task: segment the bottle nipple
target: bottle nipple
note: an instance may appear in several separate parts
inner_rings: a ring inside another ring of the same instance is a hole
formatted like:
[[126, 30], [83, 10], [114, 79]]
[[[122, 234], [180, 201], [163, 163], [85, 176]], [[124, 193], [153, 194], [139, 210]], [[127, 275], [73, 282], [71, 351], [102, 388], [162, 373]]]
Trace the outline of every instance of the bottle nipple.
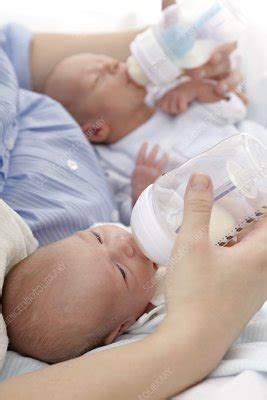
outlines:
[[131, 79], [137, 83], [137, 84], [142, 86], [146, 86], [149, 82], [148, 78], [146, 76], [139, 65], [134, 56], [130, 56], [127, 60], [127, 65], [128, 73]]

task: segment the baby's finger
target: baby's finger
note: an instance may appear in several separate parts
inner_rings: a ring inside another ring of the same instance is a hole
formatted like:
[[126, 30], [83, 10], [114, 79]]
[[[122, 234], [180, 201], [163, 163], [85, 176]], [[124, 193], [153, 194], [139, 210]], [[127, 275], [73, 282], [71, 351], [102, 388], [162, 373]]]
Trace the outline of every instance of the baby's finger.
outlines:
[[183, 112], [187, 111], [188, 107], [188, 101], [187, 96], [178, 94], [173, 98], [170, 109], [173, 116]]
[[179, 101], [179, 109], [180, 113], [183, 113], [187, 111], [188, 107], [188, 102], [186, 98], [181, 97]]
[[239, 71], [235, 70], [236, 71], [232, 71], [227, 77], [219, 82], [218, 83], [215, 89], [216, 92], [221, 95], [226, 93], [235, 91], [237, 87], [243, 80], [241, 73]]
[[179, 102], [177, 97], [175, 95], [174, 98], [172, 100], [170, 107], [170, 112], [172, 115], [176, 115], [178, 114], [180, 110], [179, 109]]
[[145, 164], [150, 167], [154, 167], [156, 160], [159, 149], [159, 145], [154, 145], [152, 149], [149, 153], [146, 160]]
[[167, 113], [169, 113], [169, 102], [165, 101], [164, 101], [160, 103], [159, 104], [159, 108], [160, 106], [161, 110]]
[[159, 108], [163, 111], [167, 113], [169, 113], [170, 107], [170, 103], [169, 99], [164, 97], [164, 98], [160, 100], [157, 104]]
[[172, 97], [170, 96], [166, 102], [166, 112], [169, 114], [171, 114], [172, 102]]
[[166, 153], [164, 153], [164, 154], [158, 162], [157, 161], [156, 168], [162, 173], [167, 164], [169, 160], [168, 154]]
[[144, 143], [143, 143], [138, 153], [136, 161], [136, 165], [141, 165], [145, 164], [146, 154], [148, 146], [148, 143], [146, 142]]

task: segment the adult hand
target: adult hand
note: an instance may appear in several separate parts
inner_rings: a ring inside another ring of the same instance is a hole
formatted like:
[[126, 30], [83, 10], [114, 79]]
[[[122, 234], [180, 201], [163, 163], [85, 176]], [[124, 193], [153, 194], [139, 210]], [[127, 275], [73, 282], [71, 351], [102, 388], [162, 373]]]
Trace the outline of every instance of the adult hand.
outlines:
[[230, 55], [235, 51], [237, 47], [237, 43], [231, 43], [229, 44], [225, 44], [220, 46], [215, 50], [210, 59], [206, 64], [198, 68], [188, 70], [187, 69], [185, 73], [193, 79], [195, 80], [212, 79], [217, 81], [217, 85], [215, 91], [220, 95], [224, 94], [228, 92], [235, 91], [238, 86], [242, 81], [242, 76], [240, 72], [236, 70], [232, 70]]
[[224, 247], [214, 246], [209, 239], [209, 225], [213, 201], [212, 183], [205, 174], [195, 174], [191, 178], [186, 191], [185, 200], [184, 220], [176, 241], [168, 270], [166, 284], [166, 297], [168, 308], [165, 324], [173, 329], [176, 321], [177, 330], [181, 329], [181, 321], [186, 322], [188, 334], [198, 329], [200, 344], [214, 368], [226, 351], [250, 319], [260, 308], [267, 298], [267, 217], [263, 217], [250, 228], [247, 233], [239, 237], [239, 242], [231, 247]]

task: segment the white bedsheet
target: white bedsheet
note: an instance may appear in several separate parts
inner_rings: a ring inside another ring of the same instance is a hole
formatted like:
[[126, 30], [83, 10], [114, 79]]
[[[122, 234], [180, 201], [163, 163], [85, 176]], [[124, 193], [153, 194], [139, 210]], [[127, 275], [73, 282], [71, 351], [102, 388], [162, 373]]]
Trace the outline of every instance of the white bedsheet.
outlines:
[[250, 371], [246, 371], [236, 376], [225, 378], [221, 378], [207, 379], [203, 382], [188, 390], [182, 394], [174, 397], [173, 400], [240, 400], [266, 400], [267, 396], [267, 374]]

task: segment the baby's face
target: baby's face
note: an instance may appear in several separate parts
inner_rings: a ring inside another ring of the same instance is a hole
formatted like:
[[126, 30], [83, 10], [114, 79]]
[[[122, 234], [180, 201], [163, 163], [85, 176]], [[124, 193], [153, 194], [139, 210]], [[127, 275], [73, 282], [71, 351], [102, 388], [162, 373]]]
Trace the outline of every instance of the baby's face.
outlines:
[[[143, 103], [145, 93], [144, 89], [136, 85], [129, 77], [127, 70], [126, 63], [120, 62], [112, 58], [102, 55], [97, 56], [88, 55], [79, 61], [82, 65], [81, 87], [80, 106], [85, 108], [86, 115], [86, 107], [89, 112], [97, 117], [106, 116], [107, 120], [111, 113], [119, 118], [122, 113], [127, 113], [136, 106]], [[85, 104], [82, 104], [82, 98], [85, 98]]]
[[[68, 98], [67, 104], [72, 104], [67, 107], [71, 113], [83, 128], [89, 121], [93, 126], [100, 120], [110, 121], [120, 119], [124, 116], [130, 116], [144, 103], [145, 89], [135, 84], [130, 78], [127, 72], [126, 63], [120, 62], [110, 57], [103, 55], [96, 55], [87, 53], [81, 54], [68, 58], [60, 64], [54, 74], [54, 78], [55, 84], [51, 85], [58, 88], [55, 96], [50, 92], [53, 88], [47, 91], [47, 93], [65, 105], [63, 99], [57, 97], [61, 91], [59, 83], [63, 86], [62, 90]], [[108, 132], [101, 138], [101, 142], [109, 143], [119, 139], [111, 137], [114, 133]], [[89, 133], [87, 136], [89, 140], [93, 140]]]
[[108, 298], [111, 294], [119, 297], [119, 302], [130, 305], [138, 304], [144, 309], [153, 295], [153, 291], [148, 292], [145, 288], [147, 287], [146, 283], [152, 279], [155, 273], [156, 268], [152, 261], [145, 257], [134, 240], [133, 235], [123, 228], [113, 225], [104, 225], [77, 233], [78, 238], [88, 244], [90, 251], [88, 255], [88, 263], [94, 266], [94, 272], [97, 268], [97, 274], [99, 274], [99, 278], [105, 282], [102, 289], [102, 298]]
[[[42, 248], [16, 266], [6, 278], [3, 299], [3, 309], [5, 318], [12, 314], [16, 308], [50, 276], [54, 276], [42, 293], [34, 298], [30, 305], [7, 326], [11, 344], [21, 353], [50, 362], [61, 361], [85, 352], [91, 342], [91, 337], [101, 338], [102, 343], [109, 343], [131, 325], [142, 315], [154, 294], [153, 284], [146, 285], [153, 279], [156, 270], [155, 265], [142, 254], [135, 242], [132, 235], [122, 228], [111, 225], [105, 225], [75, 233], [75, 235]], [[60, 272], [55, 273], [60, 265]], [[30, 330], [25, 332], [25, 325]]]

